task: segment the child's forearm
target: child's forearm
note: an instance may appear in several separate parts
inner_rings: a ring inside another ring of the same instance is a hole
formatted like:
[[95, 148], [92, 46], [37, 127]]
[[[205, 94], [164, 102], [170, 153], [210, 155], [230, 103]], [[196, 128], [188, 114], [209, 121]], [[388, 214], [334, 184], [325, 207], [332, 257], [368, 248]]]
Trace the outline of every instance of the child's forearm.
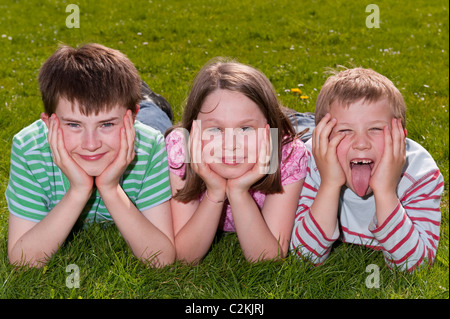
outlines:
[[119, 230], [121, 234], [130, 247], [135, 256], [144, 262], [149, 263], [153, 266], [160, 267], [172, 263], [175, 258], [175, 252], [174, 245], [171, 239], [147, 219], [136, 207], [129, 199], [121, 187], [119, 185], [114, 189], [104, 191], [99, 188], [99, 192], [105, 205]]
[[215, 199], [208, 199], [205, 194], [203, 199], [199, 204], [196, 210], [187, 222], [175, 235], [175, 244], [177, 255], [177, 259], [190, 263], [195, 263], [200, 261], [206, 254], [210, 248], [216, 234], [222, 213], [223, 207], [223, 202], [215, 202]]
[[272, 233], [263, 217], [262, 213], [251, 196], [248, 191], [244, 192], [236, 191], [231, 190], [228, 194], [228, 198], [230, 202], [234, 222], [241, 247], [244, 255], [247, 260], [252, 262], [262, 260], [267, 260], [280, 258], [284, 258], [287, 254], [289, 237], [285, 240], [275, 237]]
[[341, 186], [337, 185], [330, 185], [322, 184], [319, 188], [316, 196], [311, 206], [311, 213], [315, 220], [323, 231], [327, 237], [332, 237], [336, 228], [339, 198]]
[[376, 216], [378, 225], [382, 225], [392, 212], [397, 205], [399, 201], [396, 192], [385, 192], [383, 193], [374, 193], [375, 202], [376, 210]]
[[9, 259], [12, 264], [25, 265], [32, 267], [42, 267], [64, 242], [75, 224], [91, 194], [83, 194], [70, 188], [58, 204], [39, 222], [26, 232], [14, 243], [10, 243], [9, 252]]

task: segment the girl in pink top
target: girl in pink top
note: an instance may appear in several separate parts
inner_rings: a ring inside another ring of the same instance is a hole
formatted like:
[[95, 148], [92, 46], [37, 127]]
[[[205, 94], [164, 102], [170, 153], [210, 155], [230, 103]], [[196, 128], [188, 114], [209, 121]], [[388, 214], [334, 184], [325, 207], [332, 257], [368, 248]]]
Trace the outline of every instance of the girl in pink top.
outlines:
[[204, 66], [195, 79], [188, 98], [180, 126], [166, 132], [166, 139], [172, 194], [171, 205], [174, 227], [177, 258], [190, 263], [198, 262], [209, 250], [218, 229], [236, 232], [245, 257], [249, 261], [284, 258], [287, 254], [299, 196], [306, 175], [307, 157], [304, 144], [294, 130], [278, 101], [270, 81], [259, 71], [249, 66], [234, 62], [217, 60]]

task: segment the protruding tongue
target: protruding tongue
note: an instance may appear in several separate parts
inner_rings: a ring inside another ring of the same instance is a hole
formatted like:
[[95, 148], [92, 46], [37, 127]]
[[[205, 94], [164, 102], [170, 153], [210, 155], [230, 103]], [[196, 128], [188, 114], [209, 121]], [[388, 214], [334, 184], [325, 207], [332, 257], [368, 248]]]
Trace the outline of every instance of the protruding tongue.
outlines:
[[365, 195], [369, 186], [369, 182], [371, 175], [371, 168], [369, 164], [355, 164], [352, 168], [352, 182], [358, 196], [362, 196], [361, 197]]

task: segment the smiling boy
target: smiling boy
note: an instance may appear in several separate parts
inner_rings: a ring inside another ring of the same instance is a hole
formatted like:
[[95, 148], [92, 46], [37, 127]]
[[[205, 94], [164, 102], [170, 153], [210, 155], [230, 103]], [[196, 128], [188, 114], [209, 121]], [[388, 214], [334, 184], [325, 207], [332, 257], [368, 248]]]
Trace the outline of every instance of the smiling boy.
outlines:
[[401, 94], [389, 79], [369, 69], [356, 68], [343, 71], [327, 79], [317, 99], [315, 114], [316, 128], [306, 145], [310, 154], [307, 177], [301, 194], [290, 246], [300, 256], [307, 258], [315, 264], [322, 264], [330, 253], [333, 243], [340, 238], [344, 242], [364, 245], [382, 251], [388, 266], [412, 271], [422, 264], [433, 263], [438, 245], [441, 215], [440, 210], [440, 200], [444, 185], [443, 178], [430, 154], [417, 143], [406, 137], [405, 120], [405, 105]]
[[154, 266], [161, 266], [173, 262], [175, 257], [173, 234], [169, 202], [171, 195], [164, 139], [161, 133], [135, 120], [141, 95], [141, 80], [134, 65], [121, 52], [96, 44], [89, 44], [77, 49], [62, 45], [45, 63], [40, 70], [39, 81], [45, 110], [40, 119], [24, 129], [14, 137], [12, 146], [10, 178], [6, 194], [10, 214], [9, 221], [8, 253], [10, 262], [18, 265], [43, 266], [64, 242], [76, 223], [113, 221], [136, 257]]

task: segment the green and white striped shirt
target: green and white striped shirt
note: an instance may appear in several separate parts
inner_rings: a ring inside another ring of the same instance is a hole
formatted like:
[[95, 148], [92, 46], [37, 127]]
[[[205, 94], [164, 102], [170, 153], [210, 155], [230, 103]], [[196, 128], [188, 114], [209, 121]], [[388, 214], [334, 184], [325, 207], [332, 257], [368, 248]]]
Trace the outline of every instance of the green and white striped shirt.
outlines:
[[[10, 180], [5, 194], [10, 213], [21, 218], [37, 222], [43, 219], [48, 213], [64, 196], [70, 185], [68, 179], [53, 162], [49, 145], [47, 141], [47, 128], [43, 120], [38, 120], [14, 135], [11, 152]], [[124, 173], [120, 183], [123, 189], [133, 204], [141, 211], [158, 205], [170, 199], [171, 195], [166, 151], [164, 137], [157, 131], [137, 121], [135, 125], [136, 136], [135, 141], [135, 158]], [[97, 190], [96, 190], [88, 201], [78, 220], [84, 222], [92, 222], [113, 221]]]

